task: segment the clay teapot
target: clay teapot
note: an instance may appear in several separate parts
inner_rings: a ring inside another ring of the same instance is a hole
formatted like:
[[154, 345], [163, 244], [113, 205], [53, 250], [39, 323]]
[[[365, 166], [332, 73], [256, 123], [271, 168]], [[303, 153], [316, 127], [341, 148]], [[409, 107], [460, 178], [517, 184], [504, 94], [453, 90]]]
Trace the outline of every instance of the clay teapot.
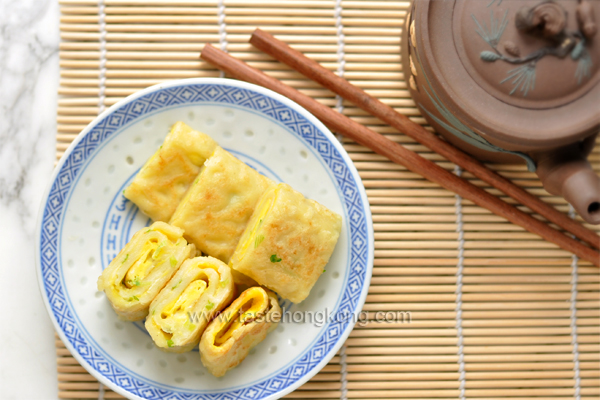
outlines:
[[587, 161], [600, 126], [600, 36], [595, 18], [600, 18], [600, 1], [580, 0], [415, 0], [411, 5], [402, 34], [402, 56], [404, 72], [411, 94], [422, 114], [437, 131], [449, 141], [483, 161], [508, 163], [525, 162], [531, 171], [536, 171], [547, 191], [564, 197], [588, 223], [600, 224], [600, 181]]

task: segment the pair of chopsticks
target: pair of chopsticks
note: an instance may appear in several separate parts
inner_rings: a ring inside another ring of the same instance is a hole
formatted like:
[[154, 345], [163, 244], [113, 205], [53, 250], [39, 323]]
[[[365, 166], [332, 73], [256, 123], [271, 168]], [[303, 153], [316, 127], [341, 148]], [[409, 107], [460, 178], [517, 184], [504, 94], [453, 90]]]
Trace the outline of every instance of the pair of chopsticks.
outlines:
[[254, 46], [329, 89], [441, 155], [536, 212], [594, 248], [589, 247], [557, 230], [432, 162], [305, 95], [207, 43], [199, 57], [238, 79], [246, 81], [265, 87], [291, 99], [305, 108], [322, 121], [328, 128], [345, 136], [453, 192], [529, 231], [600, 267], [600, 237], [596, 234], [488, 168], [480, 162], [397, 112], [344, 79], [338, 76], [266, 32], [256, 28], [250, 40]]

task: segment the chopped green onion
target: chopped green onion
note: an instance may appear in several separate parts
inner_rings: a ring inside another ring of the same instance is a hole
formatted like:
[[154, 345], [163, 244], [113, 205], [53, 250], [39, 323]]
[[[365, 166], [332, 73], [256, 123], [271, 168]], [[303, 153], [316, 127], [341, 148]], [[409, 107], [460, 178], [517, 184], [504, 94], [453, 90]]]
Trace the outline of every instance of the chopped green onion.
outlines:
[[152, 258], [156, 260], [159, 256], [159, 255], [166, 244], [164, 241], [160, 243], [154, 252], [154, 253], [152, 256]]
[[220, 286], [221, 288], [225, 288], [229, 282], [228, 278], [227, 280], [220, 282]]
[[133, 282], [135, 285], [136, 286], [140, 286], [141, 283], [138, 276], [136, 276]]
[[134, 295], [135, 296], [130, 297], [128, 300], [128, 301], [132, 301], [136, 300], [134, 301], [139, 301], [139, 298], [138, 297]]
[[256, 235], [255, 241], [254, 248], [256, 248], [264, 241], [265, 237], [262, 235], [258, 235], [257, 237]]
[[210, 309], [214, 308], [215, 304], [210, 301], [209, 300], [206, 306], [206, 309], [208, 310], [212, 310]]
[[177, 284], [172, 287], [172, 290], [176, 289], [182, 281], [181, 278], [180, 280]]
[[126, 262], [128, 258], [129, 254], [126, 254], [125, 258], [123, 259], [122, 264]]
[[145, 233], [147, 233], [151, 231], [152, 231], [152, 229], [148, 229]]
[[167, 342], [168, 347], [173, 347], [174, 343], [171, 339], [168, 339]]
[[170, 263], [172, 267], [176, 266], [177, 262], [177, 259], [173, 256], [171, 256], [170, 259]]
[[327, 272], [326, 271], [326, 269], [323, 269], [323, 273]]
[[196, 325], [191, 323], [189, 319], [185, 322], [184, 326], [190, 331], [193, 331], [196, 327]]
[[282, 259], [277, 257], [277, 256], [278, 255], [274, 254], [270, 256], [270, 260], [273, 264], [274, 263], [282, 261]]

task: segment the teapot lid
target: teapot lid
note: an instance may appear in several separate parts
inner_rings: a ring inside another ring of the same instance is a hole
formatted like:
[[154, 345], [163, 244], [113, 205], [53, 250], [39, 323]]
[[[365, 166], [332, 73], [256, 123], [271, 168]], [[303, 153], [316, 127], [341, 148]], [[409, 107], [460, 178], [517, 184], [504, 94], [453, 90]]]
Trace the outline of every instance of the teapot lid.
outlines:
[[419, 59], [437, 95], [460, 118], [492, 142], [506, 149], [523, 151], [538, 150], [562, 146], [592, 134], [600, 124], [600, 33], [595, 18], [600, 21], [600, 1], [578, 0], [458, 0], [452, 2], [429, 0], [415, 2], [416, 37], [422, 50]]

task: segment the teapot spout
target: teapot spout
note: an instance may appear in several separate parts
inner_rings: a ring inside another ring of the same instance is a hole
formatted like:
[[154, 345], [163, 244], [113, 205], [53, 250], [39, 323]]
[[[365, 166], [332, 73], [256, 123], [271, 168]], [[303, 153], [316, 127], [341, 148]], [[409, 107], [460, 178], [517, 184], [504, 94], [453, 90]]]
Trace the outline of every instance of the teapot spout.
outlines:
[[562, 191], [563, 196], [574, 208], [582, 217], [585, 221], [591, 224], [600, 224], [600, 181], [592, 169], [589, 163], [586, 161], [577, 166], [575, 163], [567, 167], [572, 168], [577, 168], [577, 171], [564, 181]]
[[537, 173], [547, 191], [552, 194], [564, 197], [573, 207], [585, 221], [591, 224], [600, 224], [600, 179], [594, 172], [586, 158], [589, 143], [578, 143], [550, 152], [537, 155]]

